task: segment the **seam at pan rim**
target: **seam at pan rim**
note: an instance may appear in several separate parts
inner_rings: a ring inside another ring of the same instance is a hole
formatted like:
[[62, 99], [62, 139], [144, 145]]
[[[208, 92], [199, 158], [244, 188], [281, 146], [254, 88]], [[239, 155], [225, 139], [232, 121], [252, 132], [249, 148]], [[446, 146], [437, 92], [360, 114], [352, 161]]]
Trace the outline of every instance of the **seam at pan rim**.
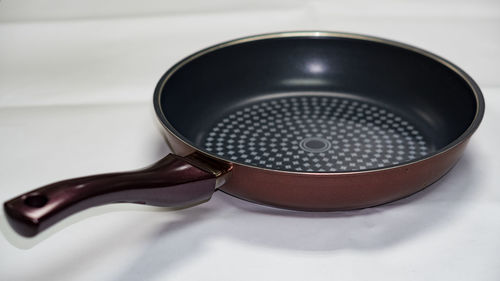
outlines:
[[[365, 35], [351, 33], [324, 31], [294, 31], [290, 32], [282, 32], [262, 34], [244, 37], [220, 43], [206, 48], [194, 53], [178, 62], [173, 66], [162, 76], [157, 85], [153, 97], [153, 102], [156, 114], [163, 127], [180, 141], [189, 147], [201, 153], [213, 158], [226, 162], [275, 173], [284, 173], [321, 176], [355, 174], [376, 172], [408, 166], [428, 160], [446, 152], [464, 141], [473, 134], [480, 124], [483, 117], [485, 108], [483, 96], [478, 86], [468, 74], [452, 63], [441, 57], [419, 48], [406, 44], [382, 38]], [[465, 131], [458, 137], [447, 145], [431, 154], [410, 162], [377, 168], [356, 171], [324, 172], [318, 172], [288, 171], [258, 167], [228, 160], [206, 151], [193, 145], [178, 132], [167, 119], [162, 109], [160, 100], [163, 89], [166, 83], [173, 74], [182, 67], [193, 60], [206, 54], [222, 48], [234, 45], [261, 40], [279, 38], [288, 38], [290, 37], [315, 37], [319, 38], [324, 37], [343, 38], [374, 42], [400, 48], [420, 54], [429, 58], [443, 65], [461, 77], [468, 85], [475, 97], [476, 103], [476, 110], [475, 115], [472, 121]]]

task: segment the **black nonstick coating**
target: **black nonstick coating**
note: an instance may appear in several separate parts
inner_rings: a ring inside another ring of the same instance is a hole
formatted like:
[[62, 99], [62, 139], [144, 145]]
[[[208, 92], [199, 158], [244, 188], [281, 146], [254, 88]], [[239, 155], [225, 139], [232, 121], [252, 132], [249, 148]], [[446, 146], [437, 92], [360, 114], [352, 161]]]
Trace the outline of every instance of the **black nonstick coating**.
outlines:
[[416, 160], [441, 149], [460, 137], [472, 122], [476, 113], [476, 102], [470, 88], [464, 80], [448, 67], [427, 56], [396, 46], [356, 38], [321, 36], [291, 36], [282, 38], [265, 38], [217, 48], [193, 59], [179, 67], [168, 78], [160, 96], [160, 105], [171, 129], [185, 141], [205, 152], [226, 160], [259, 167], [278, 170], [314, 172], [357, 171], [391, 166]]

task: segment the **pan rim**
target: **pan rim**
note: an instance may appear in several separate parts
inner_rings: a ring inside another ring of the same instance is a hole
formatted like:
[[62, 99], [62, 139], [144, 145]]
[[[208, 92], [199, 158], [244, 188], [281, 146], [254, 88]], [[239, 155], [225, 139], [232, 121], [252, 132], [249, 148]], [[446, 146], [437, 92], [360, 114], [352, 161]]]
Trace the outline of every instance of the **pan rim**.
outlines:
[[[456, 65], [437, 55], [414, 46], [391, 40], [378, 37], [353, 33], [338, 32], [332, 31], [287, 31], [285, 32], [278, 32], [261, 34], [243, 37], [223, 42], [203, 49], [184, 58], [168, 69], [158, 82], [153, 95], [153, 102], [155, 113], [163, 128], [178, 140], [192, 149], [202, 154], [220, 161], [234, 165], [238, 165], [269, 172], [313, 176], [333, 176], [371, 173], [407, 167], [419, 163], [429, 160], [445, 153], [467, 140], [478, 128], [484, 115], [485, 107], [484, 98], [480, 89], [476, 82], [464, 71]], [[465, 81], [474, 95], [476, 103], [476, 110], [475, 115], [470, 124], [464, 132], [450, 143], [438, 150], [415, 160], [387, 166], [375, 168], [353, 171], [318, 172], [292, 171], [265, 168], [233, 161], [218, 156], [194, 145], [186, 138], [180, 134], [168, 120], [165, 115], [161, 106], [161, 101], [162, 93], [166, 83], [172, 75], [185, 65], [199, 57], [214, 51], [231, 46], [261, 40], [281, 38], [290, 38], [292, 37], [304, 38], [313, 37], [320, 38], [324, 37], [329, 38], [342, 38], [359, 40], [373, 42], [403, 49], [425, 56], [437, 62], [451, 70]]]

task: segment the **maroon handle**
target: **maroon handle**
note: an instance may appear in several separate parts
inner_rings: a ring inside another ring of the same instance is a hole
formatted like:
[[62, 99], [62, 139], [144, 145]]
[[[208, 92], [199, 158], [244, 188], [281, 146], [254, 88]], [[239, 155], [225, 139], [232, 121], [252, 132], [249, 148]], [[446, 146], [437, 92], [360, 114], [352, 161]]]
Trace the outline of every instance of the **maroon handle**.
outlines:
[[47, 185], [24, 194], [5, 202], [4, 209], [8, 220], [13, 229], [21, 235], [28, 237], [34, 236], [55, 223], [72, 214], [87, 208], [104, 204], [122, 202], [146, 204], [156, 206], [177, 207], [190, 205], [203, 202], [209, 199], [215, 190], [216, 186], [216, 177], [221, 174], [196, 164], [200, 157], [182, 157], [170, 154], [149, 167], [137, 171], [105, 174], [69, 179]]

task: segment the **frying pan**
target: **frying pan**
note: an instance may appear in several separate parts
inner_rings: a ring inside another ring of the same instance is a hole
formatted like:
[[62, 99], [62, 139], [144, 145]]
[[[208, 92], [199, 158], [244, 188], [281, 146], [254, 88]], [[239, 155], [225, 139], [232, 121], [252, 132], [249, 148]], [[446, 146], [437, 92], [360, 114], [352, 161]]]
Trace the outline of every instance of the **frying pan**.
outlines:
[[389, 202], [413, 194], [438, 180], [457, 162], [470, 138], [481, 122], [484, 111], [484, 101], [479, 87], [466, 73], [451, 63], [433, 54], [411, 46], [379, 38], [353, 34], [326, 32], [289, 32], [253, 36], [222, 43], [200, 51], [184, 59], [169, 69], [159, 82], [154, 93], [154, 108], [173, 152], [151, 166], [136, 171], [89, 176], [57, 182], [23, 194], [3, 204], [10, 225], [22, 236], [33, 236], [72, 213], [97, 205], [120, 202], [137, 203], [159, 206], [184, 207], [207, 201], [217, 189], [247, 201], [283, 208], [308, 211], [328, 211], [364, 208]]

